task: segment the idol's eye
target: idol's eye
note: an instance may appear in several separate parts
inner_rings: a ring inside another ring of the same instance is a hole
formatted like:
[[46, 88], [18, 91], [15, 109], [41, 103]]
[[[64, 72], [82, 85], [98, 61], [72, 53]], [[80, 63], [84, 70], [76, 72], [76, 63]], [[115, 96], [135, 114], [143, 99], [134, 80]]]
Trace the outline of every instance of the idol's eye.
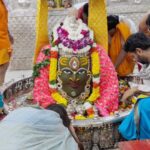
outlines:
[[72, 71], [68, 69], [64, 69], [63, 72], [63, 73], [68, 75], [72, 74]]
[[79, 75], [82, 75], [87, 73], [87, 71], [83, 69], [80, 69], [78, 72]]

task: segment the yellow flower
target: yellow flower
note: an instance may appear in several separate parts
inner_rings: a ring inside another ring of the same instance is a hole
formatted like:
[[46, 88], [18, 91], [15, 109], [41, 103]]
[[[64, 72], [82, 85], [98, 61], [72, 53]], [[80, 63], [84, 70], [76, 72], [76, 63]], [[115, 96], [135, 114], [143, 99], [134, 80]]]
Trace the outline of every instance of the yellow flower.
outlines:
[[67, 100], [61, 96], [58, 92], [54, 92], [56, 93], [52, 93], [51, 95], [54, 100], [59, 104], [64, 104], [62, 105], [67, 106]]
[[75, 120], [83, 120], [88, 119], [82, 115], [75, 115]]
[[137, 100], [137, 99], [134, 95], [131, 100], [133, 104], [135, 104]]
[[55, 58], [51, 58], [50, 61], [50, 81], [56, 81], [57, 73], [56, 75], [57, 71], [57, 59]]
[[144, 94], [140, 94], [138, 97], [138, 99], [143, 98], [147, 98], [148, 96]]
[[94, 118], [94, 114], [90, 115], [86, 118], [90, 119], [93, 119]]
[[99, 99], [100, 95], [99, 87], [95, 88], [94, 89], [93, 87], [92, 92], [90, 96], [87, 100], [87, 101], [92, 102], [96, 101], [98, 97]]
[[96, 51], [92, 52], [91, 56], [92, 60], [92, 71], [93, 75], [96, 75], [100, 73], [100, 65], [98, 52], [94, 52]]

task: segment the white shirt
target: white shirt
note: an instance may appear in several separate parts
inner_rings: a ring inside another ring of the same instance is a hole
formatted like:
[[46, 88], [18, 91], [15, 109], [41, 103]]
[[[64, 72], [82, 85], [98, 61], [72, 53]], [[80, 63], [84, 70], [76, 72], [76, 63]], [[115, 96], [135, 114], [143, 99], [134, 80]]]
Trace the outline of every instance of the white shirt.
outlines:
[[129, 83], [131, 88], [134, 87], [138, 87], [139, 90], [145, 92], [150, 92], [150, 64], [147, 66], [143, 65], [141, 70], [137, 73], [136, 72], [137, 76], [138, 76], [143, 80], [143, 84], [139, 84], [131, 82]]

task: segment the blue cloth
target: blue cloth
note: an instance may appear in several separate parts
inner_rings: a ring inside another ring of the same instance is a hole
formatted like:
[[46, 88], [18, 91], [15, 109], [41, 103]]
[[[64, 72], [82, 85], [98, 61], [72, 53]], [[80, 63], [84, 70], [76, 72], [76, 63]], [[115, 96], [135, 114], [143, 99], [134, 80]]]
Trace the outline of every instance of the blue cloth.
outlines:
[[3, 108], [4, 107], [3, 96], [0, 92], [0, 108]]
[[56, 112], [48, 110], [42, 109], [38, 109], [30, 107], [22, 108], [20, 108], [10, 113], [0, 124], [0, 138], [1, 136], [0, 145], [0, 150], [78, 150], [78, 146], [74, 139], [67, 128], [63, 125], [62, 120], [59, 115]]
[[119, 131], [125, 139], [130, 140], [136, 139], [138, 138], [142, 140], [145, 139], [150, 139], [150, 97], [142, 99], [141, 99], [138, 104], [138, 109], [140, 117], [140, 133], [139, 138], [136, 132], [137, 130], [136, 131], [136, 126], [134, 120], [134, 111], [132, 110], [130, 114], [125, 118], [119, 127]]

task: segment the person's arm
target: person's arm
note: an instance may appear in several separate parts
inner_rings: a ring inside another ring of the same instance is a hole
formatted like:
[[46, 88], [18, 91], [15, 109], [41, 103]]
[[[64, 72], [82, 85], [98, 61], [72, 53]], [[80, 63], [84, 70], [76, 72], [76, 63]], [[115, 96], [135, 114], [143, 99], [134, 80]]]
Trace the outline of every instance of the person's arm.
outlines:
[[124, 43], [125, 43], [123, 38], [119, 39], [121, 40], [121, 44], [122, 46], [119, 54], [114, 65], [115, 67], [115, 69], [117, 69], [124, 59], [127, 54], [124, 50], [123, 47]]
[[122, 102], [126, 101], [129, 97], [133, 96], [134, 94], [138, 92], [138, 88], [137, 87], [133, 87], [133, 88], [128, 89], [123, 95], [120, 101]]
[[124, 59], [127, 53], [122, 49], [121, 50], [119, 54], [115, 63], [115, 68], [117, 69]]
[[149, 92], [145, 94], [148, 96], [150, 96], [150, 92]]
[[138, 94], [143, 94], [149, 96], [150, 96], [150, 92], [148, 92], [138, 91]]
[[75, 132], [74, 128], [71, 124], [69, 127], [69, 130], [71, 134], [77, 143], [79, 148], [79, 150], [84, 150], [84, 146], [83, 145], [80, 141], [78, 137]]
[[9, 39], [12, 45], [13, 43], [14, 45], [14, 39], [9, 30], [8, 31]]
[[139, 85], [138, 87], [134, 87], [130, 89], [125, 92], [121, 99], [122, 102], [126, 101], [127, 99], [135, 94], [143, 94], [149, 96], [150, 96], [150, 87], [149, 87], [145, 85]]

